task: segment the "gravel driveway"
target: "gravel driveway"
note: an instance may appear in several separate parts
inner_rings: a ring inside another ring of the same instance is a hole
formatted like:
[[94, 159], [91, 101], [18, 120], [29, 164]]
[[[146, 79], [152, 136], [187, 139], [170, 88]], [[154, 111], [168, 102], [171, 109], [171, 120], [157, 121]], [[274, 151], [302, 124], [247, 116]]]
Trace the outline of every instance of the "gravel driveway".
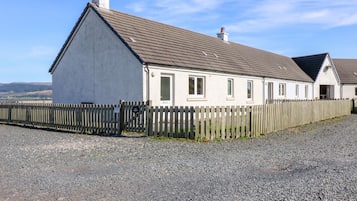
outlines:
[[322, 122], [288, 130], [253, 139], [234, 140], [225, 142], [198, 143], [169, 140], [155, 140], [148, 138], [104, 137], [63, 133], [0, 125], [0, 201], [21, 200], [163, 200], [357, 200], [357, 115], [350, 116]]

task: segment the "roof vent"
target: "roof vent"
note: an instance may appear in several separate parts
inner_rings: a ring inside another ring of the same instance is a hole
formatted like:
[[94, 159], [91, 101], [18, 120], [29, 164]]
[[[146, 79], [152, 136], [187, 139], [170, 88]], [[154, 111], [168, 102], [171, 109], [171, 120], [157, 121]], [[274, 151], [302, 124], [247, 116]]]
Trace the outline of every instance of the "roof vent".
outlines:
[[357, 72], [354, 72], [353, 75], [356, 76], [357, 76]]
[[129, 38], [132, 42], [136, 42], [136, 41], [133, 37], [129, 37]]
[[101, 8], [110, 9], [109, 2], [109, 0], [92, 0], [92, 3], [96, 4], [99, 8]]
[[228, 42], [228, 36], [229, 34], [225, 32], [225, 28], [223, 27], [222, 26], [220, 33], [217, 33], [217, 37], [226, 42]]

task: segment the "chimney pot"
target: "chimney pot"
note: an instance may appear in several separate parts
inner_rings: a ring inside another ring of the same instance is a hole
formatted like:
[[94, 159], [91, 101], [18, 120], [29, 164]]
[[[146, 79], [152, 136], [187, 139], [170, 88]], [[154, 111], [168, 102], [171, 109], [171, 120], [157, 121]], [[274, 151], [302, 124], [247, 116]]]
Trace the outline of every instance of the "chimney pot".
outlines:
[[217, 37], [225, 42], [228, 42], [228, 36], [229, 34], [225, 32], [225, 28], [223, 27], [221, 27], [220, 33], [217, 33]]
[[101, 8], [110, 9], [109, 2], [109, 0], [92, 0], [92, 3], [96, 4], [97, 6]]

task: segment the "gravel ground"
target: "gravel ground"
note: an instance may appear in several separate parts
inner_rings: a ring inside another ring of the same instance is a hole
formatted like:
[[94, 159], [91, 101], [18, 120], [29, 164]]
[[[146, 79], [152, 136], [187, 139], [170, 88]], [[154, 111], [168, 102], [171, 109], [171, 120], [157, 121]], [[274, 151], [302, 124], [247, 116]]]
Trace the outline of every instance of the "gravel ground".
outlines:
[[53, 132], [10, 126], [0, 125], [0, 201], [22, 200], [166, 200], [357, 200], [357, 115], [350, 116], [322, 122], [267, 135], [259, 138], [206, 143], [183, 142], [172, 140], [155, 140], [147, 138], [104, 137]]

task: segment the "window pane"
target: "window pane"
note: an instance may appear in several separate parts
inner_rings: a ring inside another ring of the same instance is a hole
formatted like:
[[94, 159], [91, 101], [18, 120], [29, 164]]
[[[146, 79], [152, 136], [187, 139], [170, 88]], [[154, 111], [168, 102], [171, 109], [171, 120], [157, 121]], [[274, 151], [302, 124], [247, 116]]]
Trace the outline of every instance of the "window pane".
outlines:
[[253, 82], [249, 81], [247, 83], [247, 98], [250, 99], [252, 98], [252, 83]]
[[305, 98], [308, 98], [308, 85], [305, 85]]
[[195, 85], [195, 78], [193, 77], [189, 77], [189, 95], [194, 95], [195, 93], [195, 89], [194, 91]]
[[203, 84], [203, 78], [197, 78], [197, 95], [203, 95], [203, 89], [204, 91]]
[[285, 90], [286, 92], [285, 88], [285, 84], [282, 84], [282, 95], [285, 96]]
[[161, 101], [167, 101], [171, 99], [170, 94], [170, 77], [161, 77]]
[[233, 80], [229, 79], [227, 83], [227, 94], [228, 96], [232, 96], [232, 92], [233, 90], [232, 91]]
[[299, 85], [296, 85], [296, 95], [298, 98], [299, 94]]

